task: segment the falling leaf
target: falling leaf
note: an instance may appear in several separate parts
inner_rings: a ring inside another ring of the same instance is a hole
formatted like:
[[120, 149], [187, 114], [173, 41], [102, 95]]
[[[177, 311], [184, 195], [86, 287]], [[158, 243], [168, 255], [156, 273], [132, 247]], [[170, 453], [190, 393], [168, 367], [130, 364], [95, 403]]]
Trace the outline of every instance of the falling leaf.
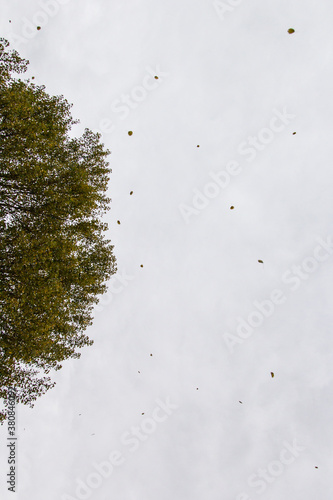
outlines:
[[271, 374], [272, 379], [274, 376], [274, 372], [270, 372]]
[[9, 20], [9, 23], [11, 23], [11, 20]]
[[201, 147], [199, 146], [201, 145], [197, 145], [197, 148]]
[[143, 268], [143, 265], [141, 263], [140, 267]]
[[295, 32], [295, 30], [291, 28], [289, 28], [288, 31], [289, 34], [291, 34]]
[[231, 211], [233, 208], [234, 210], [234, 206], [230, 206]]
[[154, 76], [155, 79], [158, 79], [158, 76]]
[[144, 412], [141, 414], [144, 415]]
[[263, 261], [262, 260], [258, 260], [259, 263], [263, 263]]
[[293, 132], [293, 135], [296, 135], [296, 132]]
[[128, 131], [128, 135], [131, 136], [133, 133], [133, 131]]
[[119, 220], [117, 220], [117, 223], [120, 225], [121, 224]]
[[41, 28], [40, 26], [37, 26], [37, 29], [38, 31], [42, 29]]
[[150, 356], [153, 356], [153, 354], [150, 354]]
[[239, 401], [239, 403], [243, 404], [242, 401]]
[[318, 466], [315, 466], [316, 469], [318, 469]]
[[31, 78], [32, 80], [36, 78], [34, 77], [33, 75]]
[[133, 193], [133, 191], [130, 191], [130, 195], [134, 194]]

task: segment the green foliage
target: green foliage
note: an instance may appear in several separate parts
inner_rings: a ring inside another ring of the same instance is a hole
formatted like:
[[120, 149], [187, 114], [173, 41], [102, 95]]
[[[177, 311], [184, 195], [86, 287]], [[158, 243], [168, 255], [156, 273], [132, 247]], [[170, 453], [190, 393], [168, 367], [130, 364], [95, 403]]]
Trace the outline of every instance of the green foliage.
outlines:
[[[18, 402], [31, 405], [42, 394], [54, 385], [47, 375], [51, 369], [60, 370], [62, 361], [81, 356], [77, 349], [93, 343], [84, 332], [92, 322], [92, 312], [100, 294], [106, 291], [106, 282], [116, 271], [116, 262], [110, 241], [105, 238], [106, 225], [101, 218], [109, 208], [110, 200], [106, 195], [111, 170], [106, 159], [110, 152], [99, 141], [101, 136], [86, 129], [80, 138], [70, 138], [68, 134], [74, 122], [70, 112], [71, 106], [63, 96], [49, 96], [44, 87], [16, 78], [11, 74], [26, 72], [28, 61], [21, 59], [17, 52], [8, 50], [9, 42], [0, 38], [0, 305], [1, 309], [0, 330], [0, 398], [6, 400], [8, 387], [15, 386]], [[5, 419], [5, 412], [0, 412], [0, 420]]]

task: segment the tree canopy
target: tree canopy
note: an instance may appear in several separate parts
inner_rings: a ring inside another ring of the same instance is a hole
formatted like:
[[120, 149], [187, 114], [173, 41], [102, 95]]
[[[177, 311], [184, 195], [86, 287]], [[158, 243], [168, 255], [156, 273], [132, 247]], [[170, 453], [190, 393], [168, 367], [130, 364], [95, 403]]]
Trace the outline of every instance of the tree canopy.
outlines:
[[[58, 370], [65, 359], [80, 357], [79, 348], [93, 343], [84, 332], [92, 322], [93, 307], [98, 301], [98, 296], [106, 291], [106, 282], [116, 271], [116, 261], [111, 243], [105, 236], [108, 226], [102, 219], [112, 201], [106, 195], [111, 170], [106, 158], [110, 153], [100, 141], [100, 135], [86, 128], [80, 138], [70, 138], [69, 131], [76, 122], [71, 115], [71, 106], [63, 96], [50, 96], [44, 87], [13, 76], [13, 73], [25, 73], [29, 62], [21, 58], [15, 50], [10, 50], [8, 42], [0, 37], [0, 305], [1, 309], [0, 330], [0, 399], [6, 400], [9, 387], [16, 387], [17, 401], [32, 406], [37, 397], [54, 385], [48, 375], [51, 369]], [[5, 419], [5, 411], [0, 411], [0, 420]]]

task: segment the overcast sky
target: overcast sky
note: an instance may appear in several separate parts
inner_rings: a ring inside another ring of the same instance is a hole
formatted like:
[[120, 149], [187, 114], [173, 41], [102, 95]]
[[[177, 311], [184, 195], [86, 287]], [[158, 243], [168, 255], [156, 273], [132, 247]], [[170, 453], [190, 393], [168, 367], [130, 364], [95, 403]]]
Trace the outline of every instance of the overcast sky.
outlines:
[[[52, 95], [62, 94], [73, 104], [72, 115], [81, 120], [72, 133], [79, 136], [86, 127], [102, 133], [102, 140], [110, 152], [111, 179], [109, 189], [112, 205], [107, 220], [119, 268], [95, 312], [94, 324], [86, 331], [95, 344], [82, 350], [81, 360], [68, 360], [53, 377], [58, 385], [36, 403], [34, 409], [18, 406], [18, 500], [282, 500], [322, 500], [332, 498], [333, 437], [332, 368], [333, 231], [332, 222], [332, 168], [333, 4], [328, 0], [224, 0], [1, 0], [1, 33], [30, 63], [28, 73]], [[14, 498], [7, 486], [6, 424], [1, 427], [1, 499]]]

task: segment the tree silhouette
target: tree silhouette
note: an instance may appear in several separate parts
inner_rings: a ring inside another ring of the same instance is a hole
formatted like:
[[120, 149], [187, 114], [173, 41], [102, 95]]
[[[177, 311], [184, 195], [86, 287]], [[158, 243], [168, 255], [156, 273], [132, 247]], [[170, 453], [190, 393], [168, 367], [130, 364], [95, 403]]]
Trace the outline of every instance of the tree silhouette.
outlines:
[[[110, 241], [104, 238], [108, 225], [101, 221], [111, 201], [106, 195], [110, 171], [106, 158], [110, 153], [100, 141], [100, 135], [86, 129], [80, 138], [69, 138], [69, 132], [75, 123], [70, 112], [71, 106], [63, 96], [49, 96], [43, 86], [37, 86], [28, 79], [24, 81], [14, 77], [12, 73], [24, 73], [29, 62], [21, 58], [17, 52], [9, 49], [9, 42], [0, 38], [0, 305], [1, 309], [0, 330], [0, 399], [7, 400], [8, 387], [16, 387], [17, 402], [32, 405], [37, 397], [54, 385], [47, 374], [53, 369], [59, 370], [64, 359], [81, 357], [77, 349], [93, 343], [84, 332], [92, 322], [92, 311], [99, 294], [106, 292], [106, 282], [116, 271], [116, 261]], [[6, 412], [1, 411], [0, 420], [4, 420]]]

